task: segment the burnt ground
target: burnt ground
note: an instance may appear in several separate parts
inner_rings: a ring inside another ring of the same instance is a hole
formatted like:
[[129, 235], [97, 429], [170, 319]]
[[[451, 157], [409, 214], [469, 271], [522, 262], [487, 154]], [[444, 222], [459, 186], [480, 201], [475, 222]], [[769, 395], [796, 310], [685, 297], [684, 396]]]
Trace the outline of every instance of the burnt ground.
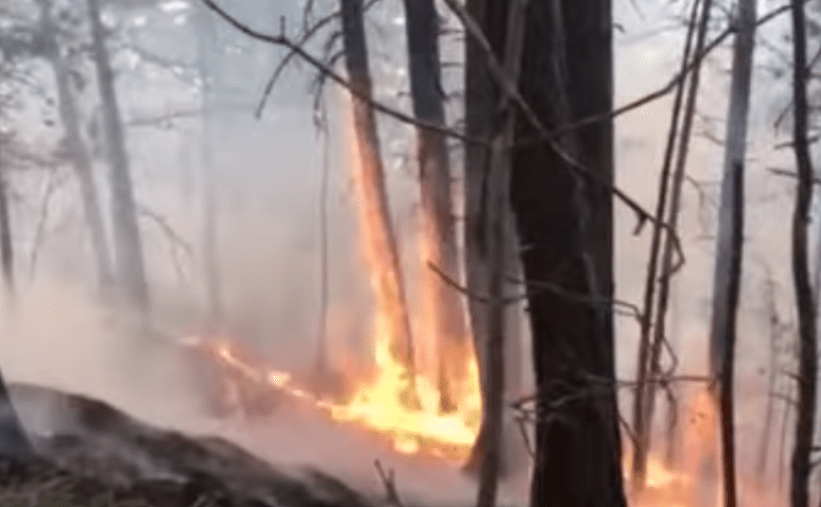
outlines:
[[215, 437], [194, 437], [148, 425], [99, 400], [30, 384], [10, 384], [9, 389], [15, 403], [23, 410], [36, 410], [49, 423], [42, 428], [28, 429], [39, 457], [25, 464], [0, 461], [0, 502], [1, 506], [112, 507], [374, 507], [370, 500], [335, 478], [316, 470], [306, 469], [298, 473], [285, 473], [244, 449], [224, 439]]

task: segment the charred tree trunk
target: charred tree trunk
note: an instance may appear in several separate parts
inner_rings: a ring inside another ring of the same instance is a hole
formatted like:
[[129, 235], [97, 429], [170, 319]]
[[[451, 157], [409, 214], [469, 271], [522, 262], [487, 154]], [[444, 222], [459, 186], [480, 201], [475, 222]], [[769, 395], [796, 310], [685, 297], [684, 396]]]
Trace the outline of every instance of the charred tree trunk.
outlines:
[[[556, 143], [546, 142], [541, 145], [513, 150], [512, 200], [522, 247], [522, 259], [527, 282], [548, 282], [567, 293], [584, 295], [585, 302], [553, 291], [531, 291], [529, 300], [537, 390], [536, 456], [531, 491], [532, 507], [557, 506], [568, 507], [625, 506], [620, 465], [621, 455], [614, 388], [591, 382], [591, 375], [615, 383], [611, 307], [606, 299], [612, 290], [611, 196], [600, 188], [589, 187], [572, 171]], [[610, 1], [586, 0], [576, 3], [552, 1], [531, 3], [527, 16], [520, 88], [523, 96], [548, 129], [584, 114], [587, 107], [597, 112], [610, 111], [612, 98]], [[587, 169], [606, 181], [612, 178], [612, 122], [606, 121], [563, 141], [565, 151], [580, 153]], [[521, 120], [517, 135], [524, 139], [538, 134]], [[583, 91], [570, 89], [583, 84]]]
[[724, 482], [724, 507], [736, 507], [733, 394], [734, 348], [736, 339], [736, 320], [742, 271], [744, 215], [744, 171], [747, 129], [756, 16], [755, 0], [742, 0], [739, 4], [739, 31], [735, 39], [722, 187], [719, 215], [713, 294], [713, 310], [710, 335], [710, 352], [711, 376], [716, 379], [714, 393], [720, 414], [721, 441]]
[[410, 377], [408, 390], [403, 395], [403, 402], [410, 406], [420, 406], [415, 384], [415, 372], [412, 335], [398, 248], [391, 219], [375, 116], [372, 107], [360, 97], [372, 98], [372, 85], [370, 75], [363, 18], [363, 0], [341, 0], [342, 34], [348, 78], [357, 95], [351, 95], [357, 158], [356, 162], [357, 180], [361, 196], [360, 213], [371, 260], [378, 270], [375, 282], [376, 297], [390, 320], [392, 336], [391, 351], [393, 357], [407, 368]]
[[790, 507], [807, 507], [809, 499], [809, 478], [812, 468], [810, 460], [813, 447], [813, 435], [816, 399], [817, 365], [817, 344], [815, 324], [816, 311], [809, 277], [807, 245], [807, 237], [813, 173], [808, 144], [807, 65], [804, 2], [800, 0], [791, 0], [794, 59], [793, 63], [794, 145], [798, 176], [795, 207], [792, 226], [792, 266], [797, 304], [799, 339], [798, 399], [794, 448], [791, 466], [792, 475], [790, 491]]
[[[459, 280], [456, 234], [452, 199], [450, 162], [445, 136], [430, 129], [417, 128], [417, 143], [424, 235], [423, 243], [425, 261], [432, 263], [453, 280]], [[411, 94], [415, 118], [440, 126], [445, 126], [444, 93], [442, 88], [438, 39], [438, 17], [433, 0], [404, 0]], [[425, 298], [426, 310], [432, 324], [431, 330], [438, 344], [439, 369], [440, 409], [444, 413], [454, 410], [459, 387], [466, 375], [466, 360], [469, 352], [466, 329], [460, 295], [434, 272], [425, 269], [424, 284], [429, 297]], [[455, 385], [448, 384], [455, 380]]]
[[126, 302], [143, 312], [148, 310], [148, 289], [143, 258], [142, 245], [133, 192], [127, 149], [115, 89], [115, 79], [105, 42], [105, 34], [101, 19], [99, 0], [87, 0], [87, 5], [92, 37], [92, 55], [96, 70], [101, 103], [106, 152], [110, 169], [109, 177], [111, 189], [112, 217], [117, 280]]
[[[486, 260], [489, 271], [487, 319], [486, 372], [485, 402], [486, 406], [484, 425], [485, 434], [484, 451], [480, 466], [480, 479], [477, 507], [494, 507], [503, 455], [504, 401], [506, 374], [505, 355], [506, 325], [505, 282], [511, 262], [506, 259], [511, 250], [506, 242], [510, 237], [510, 196], [511, 148], [515, 140], [516, 112], [508, 96], [504, 96], [500, 102], [497, 127], [493, 135], [483, 191], [484, 199], [479, 210], [484, 223], [483, 228], [484, 245], [481, 252]], [[506, 18], [506, 33], [503, 66], [506, 78], [517, 83], [520, 75], [525, 31], [525, 19], [528, 0], [511, 0]]]
[[99, 207], [99, 200], [93, 173], [91, 158], [81, 135], [80, 120], [71, 83], [69, 63], [62, 57], [55, 35], [56, 31], [51, 12], [51, 2], [44, 0], [38, 2], [40, 7], [42, 32], [45, 37], [46, 54], [53, 69], [58, 98], [58, 109], [64, 129], [64, 146], [78, 180], [84, 214], [97, 269], [98, 283], [103, 296], [108, 295], [113, 288], [113, 277], [110, 253], [102, 214]]
[[[464, 250], [466, 286], [471, 294], [485, 295], [489, 293], [490, 268], [485, 245], [486, 231], [482, 208], [486, 169], [489, 163], [490, 149], [469, 143], [465, 148], [464, 191]], [[498, 116], [499, 96], [487, 71], [487, 56], [473, 37], [469, 36], [466, 43], [465, 105], [467, 134], [474, 138], [487, 139], [495, 135], [494, 126]], [[488, 442], [489, 435], [485, 424], [488, 418], [487, 386], [489, 369], [487, 356], [488, 330], [487, 305], [472, 297], [468, 302], [470, 325], [479, 366], [483, 401], [482, 423], [474, 447], [463, 468], [470, 473], [478, 473]], [[507, 4], [482, 0], [467, 0], [466, 10], [486, 36], [499, 60], [503, 58], [506, 31], [499, 29], [499, 23], [506, 23], [507, 15]], [[515, 379], [521, 376], [521, 334], [519, 326], [521, 308], [520, 304], [508, 304], [505, 309], [506, 344], [504, 352], [507, 376], [504, 388], [511, 397], [519, 397], [520, 382]], [[499, 469], [500, 476], [505, 476], [520, 464], [518, 455], [523, 445], [514, 420], [503, 418], [502, 448], [510, 452], [503, 452]], [[506, 274], [521, 278], [522, 267], [518, 258], [519, 244], [513, 213], [508, 204], [504, 243], [508, 249]], [[521, 293], [521, 285], [506, 284], [505, 296]]]

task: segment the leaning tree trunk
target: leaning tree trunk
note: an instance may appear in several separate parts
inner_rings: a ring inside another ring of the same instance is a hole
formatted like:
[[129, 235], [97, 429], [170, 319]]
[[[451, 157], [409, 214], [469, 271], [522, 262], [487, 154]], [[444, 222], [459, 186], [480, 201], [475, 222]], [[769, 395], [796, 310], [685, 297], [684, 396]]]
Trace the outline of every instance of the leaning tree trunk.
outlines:
[[[677, 139], [686, 81], [682, 80], [677, 84], [672, 110], [663, 163], [659, 180], [659, 187], [654, 215], [658, 223], [654, 224], [647, 268], [641, 320], [637, 363], [636, 384], [632, 411], [634, 436], [632, 471], [632, 486], [634, 491], [640, 491], [644, 486], [647, 456], [650, 444], [650, 428], [645, 426], [645, 421], [651, 421], [644, 415], [647, 406], [645, 392], [649, 370], [648, 364], [650, 352], [651, 334], [654, 317], [655, 302], [663, 231], [660, 225], [667, 213], [671, 181], [670, 175]], [[689, 28], [686, 36], [681, 65], [682, 76], [690, 62], [693, 40], [700, 1], [694, 0], [691, 9]]]
[[791, 0], [794, 56], [793, 66], [794, 146], [798, 176], [795, 207], [792, 228], [792, 266], [798, 315], [799, 365], [797, 378], [798, 386], [798, 399], [794, 448], [791, 465], [792, 477], [790, 491], [790, 507], [807, 507], [809, 499], [809, 479], [812, 469], [811, 459], [816, 399], [817, 365], [817, 343], [815, 323], [816, 312], [809, 276], [807, 246], [807, 237], [813, 173], [807, 135], [808, 123], [806, 42], [804, 4], [803, 0]]
[[[459, 275], [455, 223], [451, 189], [451, 173], [446, 139], [441, 133], [419, 127], [417, 131], [417, 142], [423, 225], [423, 261], [432, 263], [452, 280], [459, 280]], [[456, 408], [455, 402], [467, 374], [466, 361], [470, 352], [460, 295], [432, 270], [426, 268], [424, 278], [426, 313], [437, 344], [439, 365], [440, 411], [449, 413]], [[404, 0], [411, 94], [415, 118], [441, 127], [445, 124], [438, 38], [438, 16], [433, 0]]]
[[[670, 200], [666, 223], [673, 232], [666, 235], [661, 253], [661, 260], [658, 287], [658, 295], [655, 302], [654, 325], [646, 363], [646, 385], [643, 385], [643, 398], [637, 393], [636, 404], [640, 404], [641, 416], [636, 422], [636, 437], [638, 443], [635, 447], [633, 469], [634, 489], [641, 490], [644, 484], [652, 423], [655, 406], [657, 385], [661, 367], [661, 356], [664, 342], [666, 338], [665, 329], [670, 292], [670, 282], [675, 267], [676, 242], [674, 236], [679, 219], [682, 190], [700, 80], [700, 64], [697, 64], [690, 77], [676, 160], [670, 183]], [[699, 58], [704, 49], [709, 19], [711, 14], [712, 0], [703, 0], [697, 31], [694, 58]]]
[[743, 187], [747, 129], [756, 16], [755, 0], [742, 0], [739, 4], [739, 32], [735, 39], [723, 175], [719, 213], [713, 293], [713, 308], [710, 335], [710, 375], [717, 380], [712, 389], [720, 415], [722, 459], [724, 480], [724, 507], [736, 507], [733, 396], [734, 349], [736, 338], [736, 319], [741, 281], [744, 216], [744, 191]]
[[48, 59], [53, 69], [58, 98], [58, 109], [64, 129], [64, 147], [71, 162], [79, 184], [83, 209], [97, 269], [98, 282], [102, 295], [106, 296], [113, 287], [113, 278], [109, 248], [103, 218], [100, 210], [97, 190], [94, 178], [91, 159], [81, 136], [80, 120], [71, 83], [69, 63], [62, 57], [55, 35], [56, 28], [53, 21], [51, 11], [51, 2], [44, 0], [40, 1], [42, 33], [47, 38], [45, 42]]
[[105, 42], [105, 34], [101, 19], [99, 0], [87, 0], [88, 12], [92, 36], [92, 55], [96, 69], [98, 85], [101, 100], [106, 152], [110, 169], [109, 177], [111, 189], [111, 198], [114, 247], [118, 283], [126, 301], [141, 311], [148, 310], [148, 293], [140, 234], [129, 166], [129, 160], [116, 96], [114, 76]]
[[352, 90], [352, 109], [356, 147], [356, 168], [358, 190], [360, 194], [360, 219], [372, 268], [376, 269], [373, 284], [376, 293], [377, 303], [388, 320], [392, 339], [391, 353], [395, 360], [407, 368], [409, 376], [408, 390], [403, 395], [403, 403], [412, 406], [420, 406], [415, 384], [415, 372], [412, 336], [399, 255], [390, 212], [374, 111], [368, 101], [372, 96], [372, 89], [364, 28], [363, 0], [341, 0], [342, 34], [347, 72]]

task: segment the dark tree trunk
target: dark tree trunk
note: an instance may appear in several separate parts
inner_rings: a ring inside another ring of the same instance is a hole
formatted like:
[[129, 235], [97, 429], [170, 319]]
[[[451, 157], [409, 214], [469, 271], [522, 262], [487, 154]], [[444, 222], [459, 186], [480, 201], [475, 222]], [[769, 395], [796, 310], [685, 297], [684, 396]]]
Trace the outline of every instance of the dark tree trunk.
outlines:
[[[489, 162], [490, 150], [483, 146], [469, 143], [465, 148], [464, 191], [464, 248], [466, 284], [471, 294], [485, 295], [489, 293], [490, 270], [485, 248], [485, 232], [482, 212], [483, 188], [486, 167]], [[471, 137], [485, 139], [494, 136], [500, 98], [487, 69], [487, 56], [472, 36], [468, 36], [466, 43], [466, 72], [465, 81], [466, 133]], [[488, 368], [489, 359], [485, 350], [489, 340], [487, 305], [475, 299], [468, 299], [470, 325], [479, 365], [483, 402], [482, 423], [474, 447], [463, 468], [470, 473], [478, 472], [488, 444], [489, 435], [485, 423], [489, 418], [487, 398]], [[493, 48], [497, 59], [502, 60], [506, 36], [507, 4], [485, 0], [467, 0], [466, 10], [482, 30]], [[521, 347], [521, 337], [518, 326], [521, 308], [517, 305], [508, 305], [505, 312], [506, 347], [505, 352], [505, 367], [509, 373], [505, 381], [507, 394], [516, 398], [521, 384], [514, 379], [521, 375], [521, 354], [517, 359], [515, 346]], [[519, 465], [524, 465], [520, 459], [523, 452], [520, 433], [510, 418], [505, 416], [502, 430], [503, 452], [499, 472], [502, 477], [511, 472]], [[518, 243], [512, 210], [508, 210], [506, 231], [509, 237], [505, 240], [510, 251], [505, 260], [509, 263], [507, 273], [511, 276], [521, 275], [521, 267], [518, 261]], [[515, 293], [521, 293], [521, 286], [512, 287], [508, 284], [506, 293], [511, 296]]]
[[358, 167], [356, 169], [362, 199], [360, 212], [371, 260], [378, 271], [376, 289], [379, 304], [383, 305], [392, 327], [392, 337], [391, 352], [394, 358], [408, 369], [410, 377], [409, 390], [403, 394], [403, 402], [411, 406], [419, 406], [415, 383], [415, 373], [412, 336], [399, 255], [389, 208], [375, 115], [371, 106], [359, 97], [372, 97], [372, 91], [364, 26], [362, 0], [341, 0], [342, 33], [346, 67], [351, 86], [359, 95], [351, 95]]
[[[451, 192], [451, 175], [447, 144], [443, 134], [428, 129], [417, 128], [418, 158], [424, 233], [425, 260], [432, 263], [453, 280], [459, 280], [456, 235]], [[438, 43], [438, 17], [433, 0], [404, 0], [411, 90], [414, 113], [417, 119], [441, 126], [445, 125], [444, 95], [441, 83], [440, 59]], [[426, 268], [424, 282], [428, 293], [425, 299], [426, 308], [438, 346], [439, 368], [440, 407], [443, 412], [453, 411], [459, 387], [467, 373], [465, 360], [468, 356], [466, 329], [460, 295], [434, 272]], [[456, 386], [449, 385], [449, 381], [456, 381]]]
[[109, 178], [110, 182], [114, 247], [118, 283], [128, 303], [143, 311], [148, 309], [148, 293], [140, 234], [130, 172], [128, 154], [115, 89], [115, 79], [105, 42], [105, 34], [101, 19], [99, 0], [87, 0], [88, 13], [92, 37], [92, 54], [96, 70], [102, 109], [102, 116], [105, 139], [105, 148], [110, 168]]
[[64, 129], [64, 146], [78, 180], [84, 214], [97, 269], [98, 281], [102, 295], [106, 295], [113, 287], [113, 277], [110, 253], [93, 173], [92, 162], [81, 135], [80, 120], [70, 80], [70, 69], [68, 63], [62, 56], [55, 36], [56, 30], [51, 12], [51, 1], [40, 0], [42, 34], [46, 37], [46, 53], [53, 69], [57, 91], [59, 112]]
[[8, 186], [2, 165], [0, 167], [0, 266], [6, 290], [7, 290], [10, 297], [14, 295], [14, 268], [12, 235], [8, 194]]
[[[591, 382], [591, 375], [615, 382], [611, 310], [609, 303], [589, 304], [589, 297], [599, 301], [612, 295], [612, 224], [610, 195], [601, 189], [585, 186], [550, 143], [514, 151], [512, 197], [521, 242], [524, 271], [527, 280], [551, 282], [569, 293], [587, 296], [587, 303], [550, 292], [532, 293], [529, 300], [537, 390], [536, 454], [530, 504], [535, 507], [556, 506], [568, 507], [625, 506], [620, 463], [621, 455], [614, 387]], [[610, 2], [606, 0], [586, 0], [578, 2], [532, 2], [528, 13], [520, 89], [524, 97], [548, 129], [566, 120], [611, 109], [612, 85]], [[612, 124], [604, 121], [581, 132], [566, 144], [574, 145], [586, 167], [603, 180], [612, 180]], [[519, 132], [523, 139], [534, 136], [533, 129], [522, 122]]]
[[747, 129], [756, 18], [755, 0], [743, 0], [739, 5], [739, 31], [734, 44], [733, 64], [725, 152], [714, 278], [713, 301], [713, 311], [710, 335], [711, 376], [717, 379], [715, 395], [720, 416], [722, 459], [724, 482], [724, 507], [735, 507], [737, 503], [735, 480], [736, 472], [735, 468], [733, 380], [736, 334], [736, 320], [742, 272], [744, 215], [744, 165], [745, 161]]
[[809, 499], [809, 477], [812, 471], [811, 456], [813, 448], [813, 434], [815, 413], [817, 373], [817, 343], [815, 323], [815, 308], [809, 276], [807, 245], [807, 235], [811, 197], [813, 172], [807, 135], [808, 123], [806, 42], [804, 4], [803, 0], [791, 0], [794, 55], [793, 67], [794, 145], [798, 175], [795, 206], [792, 228], [792, 266], [798, 315], [799, 365], [797, 380], [798, 386], [798, 399], [794, 448], [791, 465], [792, 479], [790, 490], [790, 507], [807, 507]]

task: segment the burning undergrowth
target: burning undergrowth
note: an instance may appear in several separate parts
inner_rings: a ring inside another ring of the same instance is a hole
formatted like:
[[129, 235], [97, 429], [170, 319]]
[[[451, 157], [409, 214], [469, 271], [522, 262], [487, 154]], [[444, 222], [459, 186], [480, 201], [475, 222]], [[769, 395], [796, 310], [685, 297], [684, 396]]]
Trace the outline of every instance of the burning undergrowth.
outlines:
[[[445, 414], [440, 410], [438, 389], [431, 380], [421, 375], [416, 376], [415, 386], [419, 395], [420, 406], [410, 407], [403, 403], [400, 393], [408, 388], [409, 374], [404, 368], [392, 361], [385, 342], [377, 345], [375, 370], [365, 377], [340, 375], [330, 395], [326, 386], [318, 386], [311, 378], [298, 376], [271, 367], [236, 341], [226, 337], [212, 337], [188, 336], [178, 342], [192, 351], [192, 357], [201, 379], [207, 408], [215, 415], [228, 415], [239, 411], [245, 416], [268, 416], [285, 403], [300, 402], [315, 408], [333, 421], [357, 425], [378, 434], [398, 452], [406, 454], [419, 454], [443, 458], [458, 463], [466, 458], [475, 440], [480, 421], [481, 400], [473, 399], [461, 404], [463, 408]], [[478, 374], [474, 361], [471, 366], [474, 379]]]

